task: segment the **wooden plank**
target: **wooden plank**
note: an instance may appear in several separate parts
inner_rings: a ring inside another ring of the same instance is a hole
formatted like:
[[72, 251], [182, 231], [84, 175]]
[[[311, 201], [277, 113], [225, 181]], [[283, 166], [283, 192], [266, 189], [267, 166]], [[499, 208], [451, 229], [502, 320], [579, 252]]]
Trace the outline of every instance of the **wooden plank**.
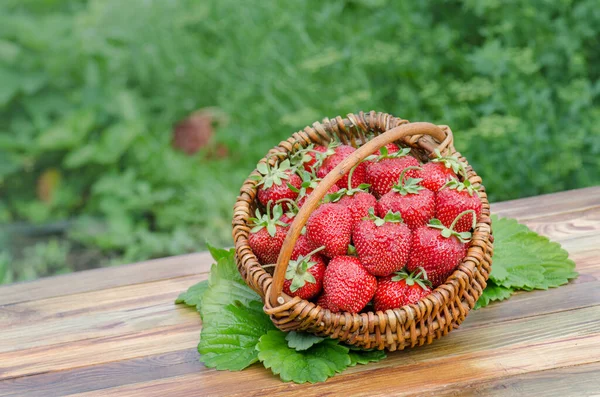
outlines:
[[82, 392], [102, 389], [166, 378], [203, 371], [215, 371], [206, 368], [199, 362], [197, 350], [195, 348], [185, 350], [175, 351], [128, 360], [112, 362], [101, 365], [88, 366], [64, 371], [44, 373], [30, 376], [18, 377], [0, 382], [0, 397], [20, 397], [24, 396], [33, 397], [59, 397]]
[[51, 297], [60, 296], [115, 287], [155, 281], [159, 280], [208, 273], [213, 262], [208, 252], [197, 253], [153, 260], [115, 267], [95, 269], [81, 272], [44, 278], [39, 280], [0, 286], [0, 306], [27, 301], [33, 301]]
[[592, 187], [561, 192], [496, 203], [492, 203], [491, 207], [491, 211], [501, 216], [517, 218], [521, 220], [532, 219], [540, 217], [559, 214], [572, 211], [579, 211], [591, 208], [596, 208], [600, 206], [600, 186]]
[[[58, 371], [101, 364], [109, 362], [165, 353], [188, 349], [198, 344], [200, 329], [199, 319], [194, 323], [190, 321], [183, 325], [163, 327], [152, 327], [146, 330], [115, 336], [110, 336], [81, 340], [74, 343], [65, 343], [8, 352], [0, 353], [0, 381], [20, 376], [43, 373], [51, 371]], [[193, 313], [188, 312], [188, 315], [198, 317]]]
[[196, 326], [199, 332], [201, 323], [199, 314], [182, 306], [174, 307], [173, 298], [166, 301], [138, 303], [138, 307], [132, 308], [124, 308], [118, 307], [111, 311], [93, 312], [45, 321], [38, 324], [34, 323], [23, 325], [14, 326], [3, 331], [0, 343], [0, 361], [5, 353], [13, 352], [55, 345], [62, 346], [66, 343], [74, 344], [76, 342], [99, 338], [118, 337], [151, 330], [155, 328], [160, 328], [167, 332], [172, 328], [179, 328], [183, 326]]
[[[430, 396], [463, 396], [467, 397], [474, 396], [512, 396], [516, 397], [525, 396], [543, 395], [547, 397], [582, 396], [588, 396], [594, 393], [600, 394], [600, 362], [595, 363], [541, 371], [532, 372], [488, 382], [474, 384], [470, 382], [466, 384], [454, 384], [427, 395]], [[419, 393], [414, 396], [425, 396]]]
[[[349, 387], [360, 387], [361, 379], [373, 379], [373, 384], [388, 385], [388, 377], [403, 379], [404, 375], [412, 377], [411, 386], [418, 385], [430, 377], [438, 377], [429, 387], [452, 383], [455, 376], [460, 376], [464, 380], [485, 380], [553, 367], [579, 364], [600, 357], [600, 336], [597, 332], [597, 324], [600, 320], [600, 305], [574, 311], [498, 323], [482, 327], [460, 329], [431, 345], [390, 354], [387, 360], [365, 366], [358, 366], [319, 385], [308, 386], [282, 383], [268, 371], [257, 365], [235, 374], [235, 382], [231, 382], [232, 374], [226, 371], [199, 371], [191, 365], [188, 374], [141, 382], [137, 374], [130, 384], [108, 389], [103, 388], [88, 395], [145, 395], [149, 396], [198, 394], [205, 395], [231, 394], [250, 395], [268, 395], [290, 391], [305, 393], [314, 389], [321, 393], [350, 393]], [[134, 372], [155, 371], [152, 360], [140, 360]], [[394, 391], [402, 390], [403, 384], [396, 379], [390, 385]], [[28, 387], [36, 389], [36, 377], [29, 377]], [[39, 385], [46, 385], [43, 375], [38, 375]], [[63, 395], [59, 385], [55, 386], [56, 395]], [[72, 371], [62, 373], [68, 380]], [[85, 387], [88, 391], [92, 385], [85, 383]], [[448, 372], [440, 376], [435, 374], [444, 371]], [[128, 368], [129, 364], [121, 363]]]
[[208, 274], [203, 274], [119, 287], [70, 295], [25, 302], [0, 307], [0, 330], [32, 325], [39, 326], [44, 322], [115, 311], [131, 310], [159, 304], [173, 304], [177, 296], [191, 286], [207, 278]]

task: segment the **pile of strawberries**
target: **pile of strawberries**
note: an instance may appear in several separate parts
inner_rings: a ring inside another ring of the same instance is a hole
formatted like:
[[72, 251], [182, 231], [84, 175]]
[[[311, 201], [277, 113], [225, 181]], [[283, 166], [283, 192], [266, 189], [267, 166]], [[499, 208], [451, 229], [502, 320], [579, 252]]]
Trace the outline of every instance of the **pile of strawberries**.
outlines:
[[[320, 306], [333, 312], [346, 311], [356, 313], [362, 310], [388, 310], [417, 302], [446, 280], [466, 255], [473, 229], [481, 214], [482, 205], [478, 193], [466, 178], [466, 171], [456, 157], [444, 157], [436, 150], [435, 158], [423, 164], [410, 154], [410, 150], [390, 143], [353, 168], [334, 185], [308, 220], [295, 246], [286, 273], [284, 292], [289, 295], [315, 301]], [[249, 245], [265, 269], [272, 268], [276, 262], [291, 222], [319, 181], [356, 149], [333, 141], [328, 147], [310, 145], [273, 166], [263, 163], [258, 163], [258, 204], [249, 239]]]

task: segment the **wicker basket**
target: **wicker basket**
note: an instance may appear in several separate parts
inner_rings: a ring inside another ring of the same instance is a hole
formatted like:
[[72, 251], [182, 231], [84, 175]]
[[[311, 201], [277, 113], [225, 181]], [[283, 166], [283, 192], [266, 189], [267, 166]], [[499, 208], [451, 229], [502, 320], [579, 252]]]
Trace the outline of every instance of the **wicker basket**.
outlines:
[[[326, 119], [296, 133], [273, 149], [260, 161], [273, 164], [295, 150], [313, 143], [326, 144], [335, 135], [341, 142], [359, 148], [343, 161], [323, 179], [307, 200], [291, 225], [278, 259], [273, 275], [263, 269], [248, 244], [250, 228], [249, 221], [256, 207], [257, 182], [249, 178], [244, 183], [234, 208], [233, 231], [238, 269], [249, 286], [259, 294], [265, 303], [264, 309], [277, 327], [284, 331], [301, 330], [338, 339], [346, 343], [366, 348], [387, 349], [392, 351], [430, 343], [458, 326], [473, 307], [485, 287], [491, 267], [492, 247], [490, 208], [481, 179], [454, 148], [452, 132], [448, 126], [438, 126], [428, 123], [412, 123], [388, 114], [372, 112], [366, 113], [350, 114], [345, 118]], [[437, 147], [443, 155], [456, 155], [466, 168], [469, 181], [479, 189], [482, 202], [482, 216], [476, 227], [466, 256], [446, 282], [417, 303], [392, 310], [363, 313], [334, 313], [311, 302], [282, 293], [285, 271], [297, 238], [307, 220], [329, 188], [353, 166], [390, 141], [411, 149], [411, 154], [425, 162]]]

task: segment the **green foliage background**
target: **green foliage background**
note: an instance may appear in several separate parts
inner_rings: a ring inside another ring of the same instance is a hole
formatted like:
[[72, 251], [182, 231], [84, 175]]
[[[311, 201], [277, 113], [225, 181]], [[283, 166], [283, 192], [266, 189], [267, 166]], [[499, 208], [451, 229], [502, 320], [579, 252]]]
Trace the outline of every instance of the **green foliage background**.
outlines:
[[[76, 269], [82, 260], [77, 252], [96, 253], [89, 261], [94, 265], [116, 264], [201, 250], [207, 237], [216, 244], [230, 245], [230, 215], [240, 185], [261, 156], [280, 140], [318, 119], [374, 108], [407, 118], [451, 125], [458, 149], [467, 156], [482, 176], [493, 200], [505, 200], [600, 183], [600, 13], [597, 0], [517, 0], [409, 1], [375, 0], [302, 1], [224, 0], [2, 0], [0, 6], [0, 223], [6, 225], [0, 235], [0, 278], [7, 282]], [[203, 150], [192, 158], [170, 148], [172, 126], [195, 109], [214, 106], [226, 114], [230, 123], [216, 131], [215, 141], [227, 146], [230, 157], [210, 161]], [[36, 184], [43, 171], [56, 168], [61, 176], [51, 203], [36, 198]], [[34, 242], [30, 238], [41, 234], [50, 241]]]

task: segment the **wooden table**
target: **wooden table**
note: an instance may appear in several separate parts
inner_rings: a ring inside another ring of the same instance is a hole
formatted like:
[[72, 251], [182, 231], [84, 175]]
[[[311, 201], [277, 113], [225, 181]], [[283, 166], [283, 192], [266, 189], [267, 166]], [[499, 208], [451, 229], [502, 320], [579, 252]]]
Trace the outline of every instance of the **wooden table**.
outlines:
[[206, 252], [117, 267], [100, 269], [0, 287], [0, 396], [202, 396], [232, 394], [242, 396], [284, 394], [321, 395], [386, 394], [471, 395], [542, 395], [579, 396], [600, 394], [600, 186], [496, 204], [492, 211], [502, 216], [515, 217], [537, 231], [562, 244], [577, 264], [580, 277], [569, 285], [550, 290], [518, 294], [508, 300], [471, 313], [459, 329], [429, 346], [392, 353], [382, 362], [352, 368], [324, 383], [299, 385], [282, 382], [259, 364], [237, 373], [207, 369], [198, 360], [197, 346], [201, 322], [195, 310], [172, 304], [177, 295], [191, 285], [206, 278], [212, 261]]

